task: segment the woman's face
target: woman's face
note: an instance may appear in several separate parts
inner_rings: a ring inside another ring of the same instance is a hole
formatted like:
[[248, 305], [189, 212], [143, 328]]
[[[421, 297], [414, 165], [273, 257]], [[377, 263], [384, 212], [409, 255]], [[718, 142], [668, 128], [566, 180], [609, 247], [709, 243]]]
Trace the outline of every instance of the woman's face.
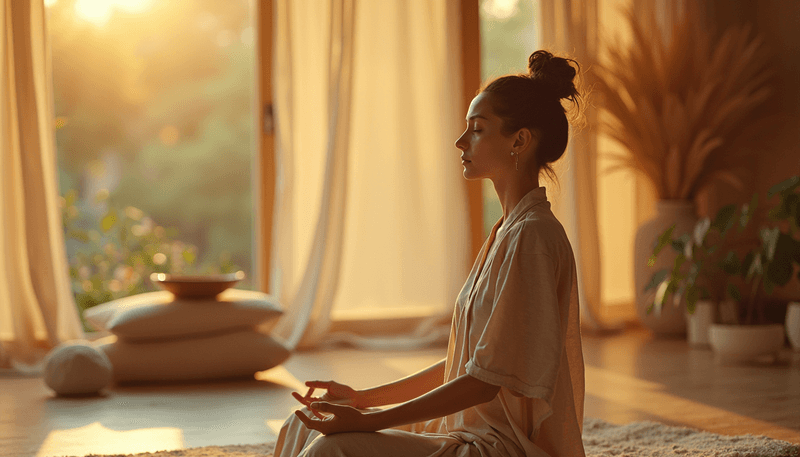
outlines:
[[467, 127], [463, 134], [457, 139], [455, 146], [462, 151], [462, 164], [464, 168], [464, 177], [469, 180], [484, 178], [492, 179], [502, 176], [514, 167], [514, 158], [511, 154], [514, 142], [514, 136], [506, 136], [501, 132], [502, 120], [494, 114], [488, 99], [489, 95], [483, 91], [472, 100], [467, 115]]

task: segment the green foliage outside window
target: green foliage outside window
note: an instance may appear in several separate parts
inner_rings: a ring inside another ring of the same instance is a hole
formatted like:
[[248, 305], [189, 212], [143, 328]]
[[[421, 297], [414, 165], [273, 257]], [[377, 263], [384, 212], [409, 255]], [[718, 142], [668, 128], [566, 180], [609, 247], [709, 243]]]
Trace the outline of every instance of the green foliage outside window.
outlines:
[[[233, 263], [229, 253], [223, 252], [217, 262], [207, 261], [200, 265], [195, 264], [199, 252], [196, 246], [180, 241], [177, 228], [163, 228], [137, 208], [130, 206], [119, 208], [110, 204], [107, 192], [99, 192], [94, 199], [94, 205], [78, 199], [76, 190], [69, 190], [60, 201], [69, 261], [69, 271], [76, 302], [81, 311], [114, 299], [160, 289], [148, 279], [151, 273], [196, 274], [214, 274], [235, 272], [242, 269]], [[92, 330], [84, 320], [84, 327], [87, 331]]]

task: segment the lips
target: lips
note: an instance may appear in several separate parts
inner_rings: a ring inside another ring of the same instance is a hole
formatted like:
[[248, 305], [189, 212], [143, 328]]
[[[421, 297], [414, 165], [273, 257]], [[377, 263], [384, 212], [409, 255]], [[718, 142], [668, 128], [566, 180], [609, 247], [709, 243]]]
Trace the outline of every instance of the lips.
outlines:
[[471, 161], [466, 159], [462, 156], [461, 158], [462, 162], [469, 162]]

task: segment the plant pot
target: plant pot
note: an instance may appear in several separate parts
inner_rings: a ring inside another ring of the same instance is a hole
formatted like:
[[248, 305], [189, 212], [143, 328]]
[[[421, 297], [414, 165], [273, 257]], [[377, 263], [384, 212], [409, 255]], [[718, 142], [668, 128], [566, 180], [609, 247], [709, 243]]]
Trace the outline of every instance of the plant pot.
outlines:
[[647, 264], [660, 235], [674, 224], [673, 238], [685, 233], [692, 233], [698, 220], [695, 203], [690, 201], [661, 199], [657, 203], [657, 213], [655, 217], [641, 224], [636, 232], [634, 250], [634, 271], [635, 297], [637, 314], [643, 325], [651, 330], [658, 336], [674, 336], [686, 334], [686, 322], [683, 311], [686, 307], [686, 302], [683, 296], [675, 307], [671, 293], [667, 298], [659, 314], [654, 310], [648, 314], [647, 309], [655, 298], [657, 289], [644, 290], [654, 273], [664, 268], [670, 268], [674, 266], [677, 254], [670, 245], [665, 245], [659, 253], [653, 266]]
[[716, 307], [714, 302], [706, 300], [700, 300], [696, 302], [696, 306], [693, 314], [689, 314], [688, 310], [684, 312], [687, 323], [687, 340], [690, 346], [697, 348], [706, 349], [710, 348], [709, 337], [709, 329], [711, 324], [715, 322], [715, 315]]
[[800, 302], [790, 302], [787, 308], [787, 312], [785, 321], [786, 333], [794, 351], [800, 351]]
[[784, 326], [780, 324], [748, 325], [712, 324], [709, 330], [709, 340], [718, 364], [732, 364], [752, 362], [775, 361], [784, 343]]

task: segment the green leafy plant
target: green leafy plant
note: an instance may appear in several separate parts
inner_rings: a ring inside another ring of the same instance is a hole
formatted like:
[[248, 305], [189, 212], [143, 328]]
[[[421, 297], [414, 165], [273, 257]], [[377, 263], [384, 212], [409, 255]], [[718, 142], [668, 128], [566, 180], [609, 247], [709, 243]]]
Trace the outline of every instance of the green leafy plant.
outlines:
[[[797, 191], [800, 186], [800, 176], [795, 176], [773, 186], [768, 192], [767, 199], [779, 194], [779, 201], [769, 212], [769, 220], [787, 227], [772, 225], [760, 227], [758, 240], [754, 243], [737, 243], [729, 238], [733, 224], [738, 225], [738, 233], [743, 232], [752, 219], [758, 204], [758, 193], [754, 194], [750, 202], [741, 206], [729, 205], [720, 208], [713, 222], [707, 216], [698, 221], [691, 234], [686, 233], [677, 238], [672, 237], [675, 224], [666, 230], [658, 239], [648, 263], [651, 267], [659, 253], [668, 243], [678, 254], [672, 269], [663, 269], [653, 274], [644, 291], [658, 288], [653, 304], [648, 308], [648, 312], [663, 306], [668, 295], [672, 294], [676, 304], [685, 296], [688, 312], [693, 313], [698, 299], [713, 299], [720, 300], [724, 297], [732, 299], [738, 306], [732, 321], [741, 324], [754, 324], [764, 322], [764, 293], [771, 295], [776, 286], [784, 286], [791, 280], [795, 263], [800, 266], [800, 243], [797, 236], [800, 232], [800, 196]], [[735, 283], [737, 278], [745, 283], [751, 293], [746, 297]], [[749, 246], [741, 260], [733, 246]]]
[[[69, 271], [76, 303], [81, 311], [105, 302], [126, 296], [160, 290], [148, 277], [152, 273], [195, 274], [211, 274], [235, 272], [242, 269], [231, 262], [230, 255], [222, 254], [218, 262], [206, 262], [201, 265], [195, 265], [198, 256], [197, 247], [180, 241], [177, 228], [165, 228], [157, 224], [139, 209], [131, 206], [122, 209], [108, 204], [108, 192], [102, 191], [95, 196], [94, 205], [79, 200], [75, 190], [69, 190], [61, 199], [62, 218], [69, 257]], [[95, 208], [105, 201], [108, 208], [99, 212]], [[87, 331], [92, 329], [83, 322]]]

